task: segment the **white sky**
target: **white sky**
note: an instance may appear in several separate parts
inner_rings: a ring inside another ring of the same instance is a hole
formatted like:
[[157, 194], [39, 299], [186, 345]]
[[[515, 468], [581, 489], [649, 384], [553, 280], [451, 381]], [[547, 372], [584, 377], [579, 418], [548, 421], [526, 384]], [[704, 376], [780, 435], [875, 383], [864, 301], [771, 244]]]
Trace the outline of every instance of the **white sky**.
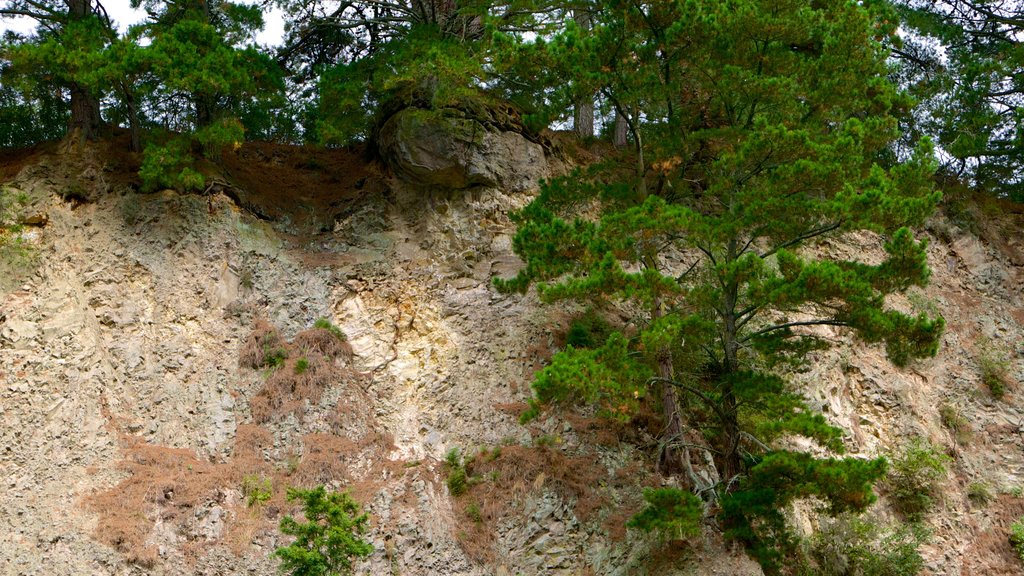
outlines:
[[[130, 6], [130, 0], [100, 0], [110, 17], [122, 32], [129, 26], [145, 19], [147, 14], [142, 10], [133, 10]], [[256, 43], [263, 45], [280, 45], [284, 35], [284, 15], [278, 8], [273, 8], [270, 12], [264, 13], [265, 27], [256, 37]], [[23, 18], [8, 18], [0, 19], [0, 33], [7, 30], [13, 30], [24, 33], [34, 30], [36, 24], [33, 19], [21, 17]], [[244, 0], [240, 1], [244, 4], [249, 3]]]

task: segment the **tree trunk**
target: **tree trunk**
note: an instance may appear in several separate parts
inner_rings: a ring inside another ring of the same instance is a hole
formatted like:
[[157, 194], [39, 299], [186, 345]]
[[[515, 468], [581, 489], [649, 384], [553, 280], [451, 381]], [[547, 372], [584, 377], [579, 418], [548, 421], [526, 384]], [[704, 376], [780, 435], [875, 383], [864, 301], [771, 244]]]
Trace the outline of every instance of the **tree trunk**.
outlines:
[[70, 87], [71, 101], [71, 116], [69, 124], [68, 133], [78, 133], [83, 140], [93, 140], [97, 136], [101, 123], [99, 104], [98, 99], [86, 88], [77, 83], [72, 83]]
[[[77, 132], [83, 140], [92, 140], [97, 136], [101, 123], [99, 100], [85, 86], [73, 81], [70, 85], [70, 100], [71, 116], [68, 129], [68, 135]], [[90, 0], [67, 0], [69, 20], [76, 21], [83, 20], [91, 16]]]
[[573, 129], [577, 136], [581, 139], [593, 138], [594, 134], [594, 111], [593, 96], [582, 98], [576, 102], [574, 109], [574, 120]]
[[[593, 138], [594, 134], [594, 94], [589, 92], [580, 96], [575, 103], [574, 108], [574, 118], [573, 129], [577, 136], [581, 139]], [[573, 19], [580, 29], [586, 33], [591, 29], [591, 20], [589, 12], [578, 10], [573, 12]]]
[[141, 152], [141, 139], [137, 105], [133, 96], [127, 96], [126, 100], [129, 116], [129, 125], [131, 141], [130, 148], [132, 152]]
[[620, 114], [616, 113], [615, 117], [613, 137], [613, 143], [615, 147], [619, 148], [627, 146], [628, 125], [624, 117]]
[[[739, 451], [740, 431], [738, 420], [738, 406], [731, 380], [732, 375], [739, 370], [738, 352], [739, 348], [736, 310], [739, 293], [738, 285], [734, 278], [730, 278], [725, 284], [724, 297], [723, 333], [722, 338], [724, 355], [721, 378], [722, 382], [721, 392], [722, 412], [724, 419], [722, 423], [724, 439], [723, 449], [725, 478], [729, 480], [742, 471]], [[733, 263], [738, 259], [736, 238], [732, 238], [729, 242], [726, 262]]]

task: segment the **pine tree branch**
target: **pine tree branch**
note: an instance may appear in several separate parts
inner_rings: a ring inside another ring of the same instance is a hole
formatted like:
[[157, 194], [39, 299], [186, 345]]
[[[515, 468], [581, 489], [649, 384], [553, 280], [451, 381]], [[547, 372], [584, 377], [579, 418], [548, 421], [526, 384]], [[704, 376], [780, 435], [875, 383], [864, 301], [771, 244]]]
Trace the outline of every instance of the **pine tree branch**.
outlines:
[[714, 400], [699, 390], [690, 386], [669, 378], [659, 377], [653, 377], [648, 380], [648, 383], [654, 383], [656, 382], [671, 385], [696, 396], [706, 405], [716, 413], [722, 422], [726, 421], [725, 414]]
[[838, 229], [842, 226], [844, 221], [840, 220], [819, 228], [814, 229], [807, 231], [792, 239], [774, 247], [767, 252], [759, 255], [760, 258], [765, 259], [775, 254], [779, 251], [799, 244], [805, 241], [828, 233]]
[[849, 326], [848, 322], [836, 320], [821, 319], [820, 320], [793, 322], [789, 322], [771, 326], [748, 335], [742, 338], [738, 339], [738, 342], [743, 343], [762, 335], [775, 331], [786, 329], [791, 327], [806, 326]]

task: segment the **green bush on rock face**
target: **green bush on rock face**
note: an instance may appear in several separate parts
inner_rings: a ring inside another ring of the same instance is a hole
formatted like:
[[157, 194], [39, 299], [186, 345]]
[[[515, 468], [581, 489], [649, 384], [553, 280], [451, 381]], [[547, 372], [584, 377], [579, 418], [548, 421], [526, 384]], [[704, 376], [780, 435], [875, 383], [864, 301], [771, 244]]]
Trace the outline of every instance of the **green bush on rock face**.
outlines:
[[928, 539], [928, 534], [919, 525], [883, 526], [876, 522], [851, 515], [843, 515], [822, 525], [821, 529], [806, 542], [805, 564], [799, 573], [803, 576], [915, 576], [923, 567], [923, 560], [917, 548]]
[[655, 531], [667, 538], [679, 538], [699, 535], [703, 515], [703, 504], [698, 497], [687, 491], [666, 487], [667, 488], [648, 489], [644, 490], [644, 498], [649, 506], [628, 521], [627, 526], [647, 532]]
[[21, 235], [22, 226], [17, 223], [18, 219], [17, 213], [29, 203], [26, 195], [22, 193], [16, 194], [5, 188], [0, 188], [0, 294], [17, 286], [20, 281], [29, 274], [34, 267], [38, 259], [34, 246]]
[[1024, 517], [1021, 517], [1010, 526], [1010, 535], [1009, 540], [1019, 558], [1024, 562]]
[[924, 440], [916, 438], [902, 452], [893, 459], [888, 482], [894, 507], [909, 520], [918, 521], [933, 508], [935, 499], [939, 496], [939, 482], [946, 472], [946, 467], [951, 459]]
[[309, 490], [290, 488], [288, 492], [288, 500], [302, 502], [306, 522], [301, 522], [290, 516], [283, 517], [280, 524], [280, 532], [296, 538], [292, 544], [277, 549], [274, 553], [281, 561], [281, 571], [292, 576], [338, 576], [351, 574], [353, 558], [369, 556], [373, 551], [373, 547], [360, 537], [367, 529], [368, 515], [362, 512], [359, 504], [353, 500], [347, 492], [328, 492], [322, 486]]

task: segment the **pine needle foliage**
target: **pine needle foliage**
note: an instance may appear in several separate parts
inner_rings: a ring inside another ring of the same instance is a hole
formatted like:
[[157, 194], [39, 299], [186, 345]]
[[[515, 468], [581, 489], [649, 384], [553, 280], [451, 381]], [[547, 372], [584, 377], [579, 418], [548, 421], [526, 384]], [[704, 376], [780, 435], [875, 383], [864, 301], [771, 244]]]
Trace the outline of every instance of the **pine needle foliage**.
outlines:
[[282, 533], [295, 537], [295, 541], [288, 546], [278, 548], [273, 554], [281, 560], [281, 570], [291, 576], [339, 576], [352, 574], [352, 558], [369, 556], [373, 551], [373, 547], [360, 537], [366, 530], [369, 515], [362, 513], [359, 504], [352, 499], [347, 492], [327, 492], [323, 486], [312, 489], [289, 488], [288, 499], [302, 503], [306, 522], [301, 522], [288, 515], [281, 520], [280, 529]]
[[[896, 134], [896, 115], [911, 103], [886, 80], [885, 53], [878, 40], [895, 31], [866, 5], [841, 1], [689, 0], [677, 3], [608, 1], [585, 36], [575, 29], [527, 49], [540, 50], [570, 77], [587, 81], [628, 121], [632, 151], [547, 184], [533, 202], [513, 216], [519, 227], [512, 246], [526, 265], [516, 277], [495, 281], [501, 291], [522, 292], [535, 285], [541, 301], [628, 302], [638, 313], [636, 338], [613, 334], [601, 349], [563, 351], [536, 377], [533, 418], [545, 404], [584, 400], [628, 418], [643, 396], [660, 400], [665, 420], [663, 463], [684, 473], [695, 493], [720, 501], [727, 534], [746, 543], [769, 574], [778, 572], [794, 546], [781, 512], [796, 499], [819, 498], [829, 512], [860, 511], [875, 500], [871, 487], [887, 470], [883, 459], [823, 457], [773, 447], [775, 439], [802, 435], [838, 456], [843, 450], [842, 433], [812, 409], [784, 375], [813, 361], [812, 351], [828, 346], [829, 330], [845, 330], [883, 347], [896, 365], [936, 354], [943, 319], [904, 314], [887, 306], [887, 296], [929, 281], [925, 242], [916, 240], [911, 229], [931, 213], [939, 197], [929, 182], [935, 163], [927, 140], [902, 163], [884, 166], [878, 161]], [[850, 232], [875, 242], [882, 257], [870, 262], [836, 257], [819, 248]]]

